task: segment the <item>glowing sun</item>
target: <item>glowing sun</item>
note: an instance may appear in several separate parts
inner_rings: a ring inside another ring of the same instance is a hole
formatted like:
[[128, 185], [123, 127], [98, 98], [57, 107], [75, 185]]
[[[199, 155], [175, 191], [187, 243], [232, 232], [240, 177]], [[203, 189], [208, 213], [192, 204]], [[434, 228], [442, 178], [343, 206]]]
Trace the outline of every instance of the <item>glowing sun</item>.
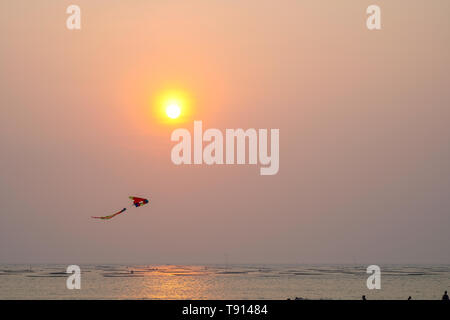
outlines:
[[174, 119], [178, 118], [179, 117], [181, 113], [181, 109], [179, 105], [175, 103], [170, 103], [166, 108], [166, 113], [169, 118]]
[[152, 104], [152, 110], [154, 111], [154, 115], [162, 124], [166, 124], [171, 125], [183, 123], [191, 119], [192, 113], [192, 107], [191, 109], [192, 102], [191, 95], [186, 92], [188, 91], [180, 90], [176, 90], [172, 89], [170, 90], [161, 91], [158, 95], [154, 95], [154, 101]]

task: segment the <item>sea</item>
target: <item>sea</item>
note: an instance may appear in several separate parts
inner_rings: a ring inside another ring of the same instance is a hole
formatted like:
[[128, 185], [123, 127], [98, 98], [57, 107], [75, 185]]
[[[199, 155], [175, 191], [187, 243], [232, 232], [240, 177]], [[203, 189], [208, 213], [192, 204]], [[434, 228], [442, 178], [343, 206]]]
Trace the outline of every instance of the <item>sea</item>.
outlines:
[[368, 265], [80, 265], [80, 289], [68, 289], [67, 282], [70, 275], [66, 273], [68, 265], [0, 265], [0, 300], [31, 299], [86, 299], [90, 300], [111, 299], [162, 299], [166, 300], [187, 299], [209, 299], [228, 300], [267, 299], [284, 300], [289, 299], [360, 300], [364, 294], [368, 300], [405, 300], [409, 297], [415, 300], [440, 300], [445, 290], [450, 291], [450, 265], [380, 265], [381, 270], [380, 279], [381, 288], [368, 290], [367, 280], [370, 275], [366, 271]]

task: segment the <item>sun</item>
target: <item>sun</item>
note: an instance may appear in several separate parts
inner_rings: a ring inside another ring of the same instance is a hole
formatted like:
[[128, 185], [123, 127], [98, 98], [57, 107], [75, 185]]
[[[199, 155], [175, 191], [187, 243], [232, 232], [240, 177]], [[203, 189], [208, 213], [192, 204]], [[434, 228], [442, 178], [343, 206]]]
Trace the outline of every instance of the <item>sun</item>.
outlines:
[[178, 118], [179, 117], [181, 113], [181, 109], [178, 103], [171, 103], [167, 105], [166, 109], [166, 113], [169, 118], [174, 119]]
[[152, 111], [154, 112], [154, 116], [160, 123], [172, 126], [173, 125], [188, 122], [192, 117], [192, 100], [191, 95], [188, 91], [179, 89], [167, 89], [165, 90], [153, 95]]

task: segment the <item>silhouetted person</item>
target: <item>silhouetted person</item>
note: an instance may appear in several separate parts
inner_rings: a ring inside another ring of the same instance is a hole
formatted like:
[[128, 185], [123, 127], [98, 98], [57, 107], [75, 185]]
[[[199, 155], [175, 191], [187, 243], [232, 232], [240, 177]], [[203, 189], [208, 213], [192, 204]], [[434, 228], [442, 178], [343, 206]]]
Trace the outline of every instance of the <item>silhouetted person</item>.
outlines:
[[409, 295], [408, 300], [412, 300], [412, 297], [410, 296]]
[[449, 299], [449, 297], [446, 290], [442, 298], [442, 300], [447, 300], [448, 302]]
[[362, 300], [367, 300], [365, 295], [363, 295], [362, 298]]

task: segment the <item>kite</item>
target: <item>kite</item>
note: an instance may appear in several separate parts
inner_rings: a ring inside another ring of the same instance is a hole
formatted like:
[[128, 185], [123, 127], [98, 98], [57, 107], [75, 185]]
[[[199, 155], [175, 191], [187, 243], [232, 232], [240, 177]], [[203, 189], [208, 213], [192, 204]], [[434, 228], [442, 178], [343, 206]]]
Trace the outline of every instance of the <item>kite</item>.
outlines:
[[136, 208], [137, 207], [147, 204], [149, 201], [147, 199], [136, 197], [131, 196], [129, 197], [132, 201], [133, 199], [133, 204]]
[[[142, 206], [150, 202], [149, 201], [148, 199], [130, 196], [129, 198], [132, 200], [133, 200], [133, 206], [138, 207]], [[112, 219], [114, 217], [122, 213], [127, 210], [127, 208], [123, 208], [123, 209], [111, 215], [105, 216], [92, 216], [92, 218], [106, 220]]]

